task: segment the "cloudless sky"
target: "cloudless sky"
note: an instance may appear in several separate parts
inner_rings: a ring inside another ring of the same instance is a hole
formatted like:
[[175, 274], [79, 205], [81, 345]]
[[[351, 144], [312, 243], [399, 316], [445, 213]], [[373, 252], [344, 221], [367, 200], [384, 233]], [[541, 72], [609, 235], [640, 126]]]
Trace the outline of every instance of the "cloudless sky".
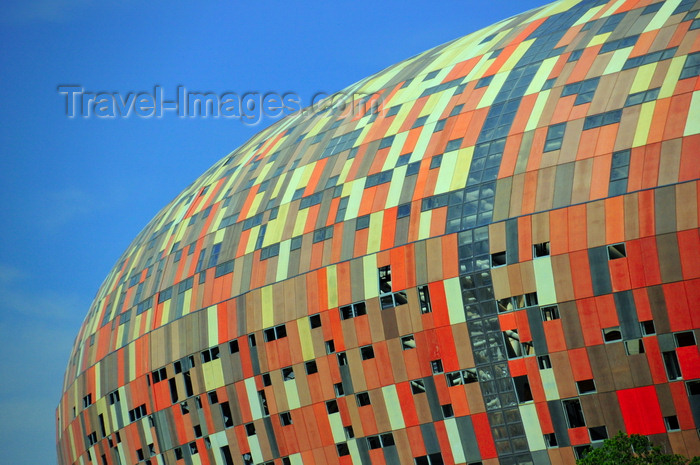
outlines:
[[223, 1], [4, 0], [0, 6], [0, 196], [0, 374], [0, 464], [55, 464], [55, 412], [62, 390], [63, 374], [74, 338], [103, 279], [132, 240], [156, 213], [213, 163], [235, 149], [274, 120], [266, 119], [252, 127], [236, 119], [180, 118], [169, 112], [161, 118], [66, 118], [65, 97], [57, 92], [58, 85], [78, 85], [90, 92], [150, 92], [159, 84], [167, 98], [174, 98], [178, 84], [191, 91], [232, 92], [296, 92], [306, 103], [315, 92], [334, 92], [413, 55], [544, 3], [540, 0], [410, 2], [400, 1]]

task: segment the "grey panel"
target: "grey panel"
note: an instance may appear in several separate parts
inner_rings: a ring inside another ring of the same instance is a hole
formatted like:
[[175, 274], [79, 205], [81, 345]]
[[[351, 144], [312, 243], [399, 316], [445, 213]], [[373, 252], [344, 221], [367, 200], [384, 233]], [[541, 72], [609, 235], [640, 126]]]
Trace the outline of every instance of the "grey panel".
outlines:
[[430, 454], [440, 452], [440, 447], [435, 430], [433, 423], [420, 424], [421, 431], [424, 441], [425, 448], [427, 453]]
[[468, 462], [475, 462], [481, 459], [473, 425], [471, 417], [458, 417], [456, 420], [457, 426], [466, 460]]
[[371, 465], [371, 462], [368, 450], [367, 440], [363, 437], [364, 438], [359, 438], [355, 441], [357, 446], [362, 465]]
[[667, 351], [672, 351], [676, 349], [676, 345], [674, 337], [670, 332], [666, 334], [660, 334], [657, 336], [659, 347], [662, 352]]
[[527, 310], [528, 321], [532, 338], [534, 348], [537, 355], [542, 355], [548, 353], [548, 349], [542, 322], [541, 311], [539, 307], [528, 307]]
[[425, 389], [426, 395], [431, 413], [432, 421], [439, 421], [443, 420], [443, 416], [436, 389], [433, 377], [427, 377], [423, 378]]
[[340, 366], [339, 369], [341, 375], [341, 379], [345, 395], [350, 395], [355, 393], [354, 388], [352, 384], [352, 380], [348, 364], [344, 366]]
[[279, 457], [280, 455], [278, 445], [276, 441], [275, 432], [270, 418], [270, 416], [263, 417], [263, 422], [265, 427], [267, 438], [269, 442], [270, 449], [273, 457]]
[[519, 259], [518, 240], [517, 219], [511, 219], [506, 221], [505, 225], [506, 227], [506, 258], [507, 264], [517, 263]]
[[612, 291], [608, 262], [607, 247], [603, 246], [589, 249], [588, 251], [591, 276], [594, 294], [597, 296], [611, 293]]
[[567, 424], [564, 414], [563, 408], [559, 400], [547, 401], [550, 414], [554, 428], [557, 441], [559, 447], [569, 446], [569, 440]]
[[635, 339], [641, 337], [641, 328], [637, 316], [632, 291], [615, 292], [614, 297], [617, 313], [621, 328], [622, 335], [624, 339]]
[[574, 174], [574, 170], [575, 164], [573, 162], [557, 166], [555, 179], [553, 203], [553, 208], [558, 208], [570, 205], [571, 203], [571, 197]]
[[383, 449], [384, 453], [385, 460], [387, 465], [399, 465], [401, 464], [400, 460], [396, 446], [391, 446]]
[[548, 452], [545, 450], [541, 450], [539, 451], [533, 451], [532, 454], [533, 464], [540, 465], [547, 465], [551, 464], [551, 461], [550, 461]]

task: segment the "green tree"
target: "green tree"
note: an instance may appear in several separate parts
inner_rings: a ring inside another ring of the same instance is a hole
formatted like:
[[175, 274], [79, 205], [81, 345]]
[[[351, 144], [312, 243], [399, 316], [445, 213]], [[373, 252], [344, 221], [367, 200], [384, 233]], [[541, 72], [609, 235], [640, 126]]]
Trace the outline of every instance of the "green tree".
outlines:
[[616, 436], [605, 440], [602, 446], [591, 450], [581, 459], [577, 460], [577, 465], [700, 465], [700, 457], [695, 457], [691, 460], [678, 454], [664, 454], [660, 446], [654, 446], [646, 436], [633, 434], [629, 436], [621, 431]]

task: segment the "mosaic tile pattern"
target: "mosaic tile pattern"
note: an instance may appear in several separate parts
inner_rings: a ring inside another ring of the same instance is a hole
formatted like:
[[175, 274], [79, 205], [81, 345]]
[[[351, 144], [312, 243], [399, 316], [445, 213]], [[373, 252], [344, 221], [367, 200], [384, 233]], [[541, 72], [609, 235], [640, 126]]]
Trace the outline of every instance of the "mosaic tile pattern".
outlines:
[[697, 343], [700, 320], [700, 237], [698, 227], [700, 188], [700, 3], [695, 1], [565, 0], [516, 16], [395, 65], [344, 90], [338, 105], [311, 117], [289, 117], [263, 131], [209, 169], [153, 219], [127, 249], [100, 288], [74, 344], [56, 417], [59, 464], [315, 465], [338, 464], [572, 464], [585, 448], [621, 431], [650, 435], [670, 452], [700, 456], [700, 358]]

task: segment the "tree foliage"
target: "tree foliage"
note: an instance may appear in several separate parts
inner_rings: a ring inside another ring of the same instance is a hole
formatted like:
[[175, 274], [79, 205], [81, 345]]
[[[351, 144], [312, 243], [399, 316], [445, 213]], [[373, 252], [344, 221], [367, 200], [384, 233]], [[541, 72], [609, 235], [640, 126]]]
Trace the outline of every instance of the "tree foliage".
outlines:
[[629, 436], [621, 431], [616, 436], [605, 440], [602, 446], [591, 450], [581, 459], [577, 460], [577, 465], [700, 465], [700, 457], [695, 456], [692, 460], [677, 454], [664, 454], [660, 446], [654, 446], [646, 436], [633, 434]]

